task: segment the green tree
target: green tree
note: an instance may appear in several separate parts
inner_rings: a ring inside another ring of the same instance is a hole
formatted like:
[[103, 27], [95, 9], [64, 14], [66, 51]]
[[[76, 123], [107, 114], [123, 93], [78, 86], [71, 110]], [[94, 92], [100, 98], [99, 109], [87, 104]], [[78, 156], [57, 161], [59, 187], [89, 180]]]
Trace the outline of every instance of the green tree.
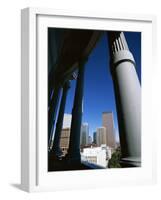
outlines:
[[119, 146], [114, 153], [113, 153], [111, 158], [108, 163], [108, 168], [121, 168], [120, 162], [121, 156], [121, 151]]

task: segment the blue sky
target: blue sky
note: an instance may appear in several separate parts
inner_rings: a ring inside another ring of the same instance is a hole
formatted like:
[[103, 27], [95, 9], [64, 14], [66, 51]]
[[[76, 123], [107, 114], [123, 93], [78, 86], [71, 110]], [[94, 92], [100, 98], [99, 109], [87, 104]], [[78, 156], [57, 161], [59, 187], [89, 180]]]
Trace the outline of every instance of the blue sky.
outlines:
[[[102, 112], [107, 111], [112, 111], [114, 116], [114, 123], [116, 131], [116, 138], [118, 138], [118, 127], [116, 109], [114, 94], [113, 87], [112, 78], [110, 73], [109, 62], [109, 58], [108, 41], [105, 33], [93, 50], [89, 57], [85, 67], [85, 73], [84, 92], [83, 111], [83, 115], [82, 122], [87, 122], [89, 125], [89, 131], [91, 136], [93, 136], [93, 132], [96, 131], [97, 127], [102, 126]], [[124, 32], [130, 50], [133, 54], [134, 58], [136, 62], [136, 69], [141, 82], [141, 33], [133, 32]], [[71, 113], [73, 104], [76, 81], [71, 81], [71, 88], [68, 94], [66, 106], [65, 113]]]

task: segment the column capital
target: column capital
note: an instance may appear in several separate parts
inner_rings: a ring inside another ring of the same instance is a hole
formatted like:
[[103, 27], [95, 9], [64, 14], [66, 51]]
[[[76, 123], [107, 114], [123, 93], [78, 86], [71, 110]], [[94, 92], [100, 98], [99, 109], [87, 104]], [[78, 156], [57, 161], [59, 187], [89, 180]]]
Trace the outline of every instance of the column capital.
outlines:
[[133, 56], [128, 47], [128, 45], [125, 37], [123, 32], [117, 31], [109, 31], [108, 34], [109, 42], [109, 46], [111, 61], [110, 59], [111, 65], [111, 73], [113, 74], [114, 71], [119, 64], [124, 62], [128, 62], [132, 63], [135, 68], [135, 61]]

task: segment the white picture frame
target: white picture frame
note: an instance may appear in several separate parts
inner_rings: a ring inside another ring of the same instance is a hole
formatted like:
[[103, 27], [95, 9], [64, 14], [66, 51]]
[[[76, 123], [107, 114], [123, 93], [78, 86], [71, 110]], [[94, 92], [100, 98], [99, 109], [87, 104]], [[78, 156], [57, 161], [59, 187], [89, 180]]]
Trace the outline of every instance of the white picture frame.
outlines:
[[[152, 63], [155, 68], [155, 44], [156, 46], [155, 36], [156, 20], [154, 16], [142, 16], [126, 14], [117, 14], [97, 12], [91, 13], [80, 11], [67, 11], [39, 8], [26, 8], [22, 10], [21, 21], [21, 78], [21, 188], [26, 191], [30, 192], [37, 191], [49, 191], [78, 188], [103, 187], [122, 184], [142, 184], [155, 183], [156, 179], [155, 132], [151, 137], [151, 133], [153, 129], [152, 124], [155, 119], [151, 115], [151, 100], [149, 96], [149, 90], [151, 90], [150, 77], [152, 73]], [[143, 161], [143, 167], [136, 169], [109, 169], [111, 171], [99, 170], [56, 172], [49, 173], [45, 171], [47, 163], [45, 155], [47, 156], [47, 144], [45, 138], [47, 137], [47, 133], [40, 131], [40, 125], [39, 120], [41, 120], [41, 130], [46, 130], [45, 108], [47, 109], [46, 99], [47, 85], [47, 68], [42, 68], [42, 64], [47, 66], [47, 53], [43, 54], [47, 49], [46, 39], [41, 43], [39, 43], [39, 37], [44, 37], [48, 26], [53, 27], [88, 28], [104, 30], [108, 27], [113, 28], [116, 30], [143, 31], [142, 44], [142, 65], [145, 65], [142, 70], [143, 76], [143, 81], [142, 90], [143, 94], [142, 103], [142, 130], [143, 134], [142, 139]], [[39, 55], [43, 55], [40, 61], [39, 59]], [[39, 50], [43, 48], [43, 52]], [[39, 87], [42, 91], [40, 92]]]

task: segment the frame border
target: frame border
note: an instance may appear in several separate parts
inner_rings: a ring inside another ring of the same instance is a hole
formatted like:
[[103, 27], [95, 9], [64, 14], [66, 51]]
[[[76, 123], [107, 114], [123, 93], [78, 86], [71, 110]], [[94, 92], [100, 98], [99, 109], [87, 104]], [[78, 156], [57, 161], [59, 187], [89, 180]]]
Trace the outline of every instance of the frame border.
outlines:
[[[38, 138], [37, 131], [37, 69], [36, 62], [37, 52], [36, 45], [37, 37], [36, 35], [37, 23], [36, 19], [38, 15], [71, 17], [78, 18], [84, 18], [104, 20], [104, 19], [129, 21], [148, 22], [152, 23], [152, 37], [153, 53], [152, 58], [154, 63], [156, 56], [156, 17], [152, 15], [144, 15], [126, 14], [110, 13], [100, 12], [74, 11], [60, 10], [56, 10], [45, 8], [26, 8], [21, 10], [21, 189], [29, 192], [38, 191], [44, 190], [38, 186], [37, 179], [38, 174], [37, 169], [37, 136]], [[156, 153], [156, 148], [153, 150], [153, 179], [156, 183], [156, 159], [154, 153]], [[155, 144], [155, 137], [154, 142]], [[52, 188], [48, 189], [51, 190]]]

